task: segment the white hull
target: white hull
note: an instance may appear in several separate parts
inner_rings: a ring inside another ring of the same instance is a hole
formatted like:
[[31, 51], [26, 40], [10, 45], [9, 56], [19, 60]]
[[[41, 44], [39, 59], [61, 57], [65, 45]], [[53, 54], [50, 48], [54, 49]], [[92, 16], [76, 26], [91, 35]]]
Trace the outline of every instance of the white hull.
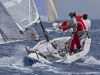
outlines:
[[[38, 54], [34, 53], [31, 53], [27, 56], [30, 58], [34, 60], [37, 60], [42, 63], [48, 63], [59, 62], [63, 61], [67, 63], [70, 63], [75, 61], [81, 58], [86, 55], [89, 51], [90, 49], [91, 39], [90, 38], [88, 39], [89, 38], [83, 39], [81, 41], [81, 46], [84, 41], [83, 47], [83, 51], [79, 52], [75, 54], [69, 55], [68, 51], [66, 54], [64, 50], [62, 53], [58, 53], [58, 50], [61, 49], [61, 50], [64, 49], [65, 45], [65, 43], [72, 37], [60, 37], [62, 38], [58, 38], [51, 40], [50, 39], [50, 43], [45, 42], [47, 41], [42, 41], [37, 44], [32, 50], [34, 50], [35, 52], [36, 49], [45, 56], [48, 57], [46, 59]], [[55, 48], [50, 44], [53, 43], [56, 42], [57, 44], [60, 43], [57, 47], [57, 49], [53, 49]], [[63, 54], [64, 56], [63, 57], [59, 54]]]

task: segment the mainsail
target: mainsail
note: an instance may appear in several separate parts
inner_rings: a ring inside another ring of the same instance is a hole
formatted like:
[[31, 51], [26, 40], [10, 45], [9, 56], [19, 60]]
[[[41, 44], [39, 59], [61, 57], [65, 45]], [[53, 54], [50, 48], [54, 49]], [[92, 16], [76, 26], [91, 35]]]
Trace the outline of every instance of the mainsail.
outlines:
[[[15, 22], [15, 20], [11, 15], [11, 14], [12, 13], [13, 16], [13, 12], [15, 15], [15, 12], [17, 17], [20, 15], [17, 16], [18, 13], [14, 10], [13, 9], [12, 11], [13, 7], [12, 8], [11, 10], [10, 6], [12, 6], [14, 5], [10, 5], [9, 4], [9, 8], [5, 8], [2, 6], [4, 5], [1, 5], [4, 3], [8, 1], [11, 1], [9, 0], [0, 0], [0, 19], [0, 33], [4, 40], [5, 41], [11, 41], [22, 40], [20, 41], [25, 40], [39, 40], [39, 37], [37, 33], [34, 29], [35, 28], [31, 28], [31, 29], [24, 32], [24, 34], [22, 34], [18, 31], [20, 31], [20, 29], [16, 24], [16, 22], [20, 21], [18, 20]], [[22, 22], [19, 22], [19, 26], [22, 28], [24, 28], [25, 24], [23, 27], [21, 23]], [[30, 24], [32, 21], [32, 17], [30, 20], [31, 21]], [[16, 1], [14, 0], [12, 0], [12, 1]], [[9, 12], [11, 12], [11, 13], [9, 14]], [[22, 19], [24, 17], [23, 15]], [[8, 10], [10, 9], [11, 11]], [[22, 0], [24, 1], [26, 0]], [[2, 1], [2, 4], [1, 4], [1, 3]], [[7, 11], [5, 10], [7, 9]], [[18, 1], [20, 0], [17, 0]], [[34, 21], [35, 23], [35, 20]]]
[[12, 18], [21, 30], [22, 30], [28, 26], [36, 22], [37, 22], [38, 18], [39, 20], [39, 15], [37, 11], [36, 7], [33, 0], [0, 0], [1, 2], [4, 6]]

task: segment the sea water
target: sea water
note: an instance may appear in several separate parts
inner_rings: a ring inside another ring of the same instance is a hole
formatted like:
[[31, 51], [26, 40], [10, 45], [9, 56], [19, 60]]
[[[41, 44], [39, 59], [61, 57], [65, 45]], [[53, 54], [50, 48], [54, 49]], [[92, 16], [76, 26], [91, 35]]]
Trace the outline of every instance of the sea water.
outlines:
[[[91, 30], [89, 32], [89, 36], [92, 40], [90, 50], [88, 54], [82, 58], [72, 63], [68, 64], [60, 62], [58, 63], [48, 64], [44, 64], [40, 63], [35, 60], [32, 61], [32, 60], [27, 57], [27, 52], [25, 50], [25, 46], [31, 47], [31, 48], [38, 42], [34, 41], [29, 41], [19, 42], [13, 43], [18, 51], [14, 50], [14, 49], [10, 44], [0, 45], [0, 75], [63, 75], [80, 74], [87, 74], [91, 75], [92, 74], [99, 75], [100, 73], [100, 20], [91, 20], [92, 24], [91, 26]], [[51, 24], [43, 23], [43, 24], [47, 31], [50, 38], [54, 38], [61, 37], [65, 36], [70, 35], [70, 32], [62, 32], [61, 30], [57, 30], [53, 28]], [[42, 31], [40, 25], [37, 25], [33, 27], [36, 29], [40, 36], [42, 36]], [[46, 39], [42, 37], [41, 39]]]

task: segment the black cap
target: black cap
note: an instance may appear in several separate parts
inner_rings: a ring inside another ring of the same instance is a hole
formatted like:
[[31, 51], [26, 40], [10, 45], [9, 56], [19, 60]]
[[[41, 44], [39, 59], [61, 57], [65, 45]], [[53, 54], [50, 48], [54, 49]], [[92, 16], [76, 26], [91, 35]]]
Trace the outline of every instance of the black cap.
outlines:
[[83, 18], [84, 20], [88, 19], [88, 15], [87, 14], [83, 14]]
[[75, 12], [70, 12], [69, 15], [73, 15], [74, 13]]

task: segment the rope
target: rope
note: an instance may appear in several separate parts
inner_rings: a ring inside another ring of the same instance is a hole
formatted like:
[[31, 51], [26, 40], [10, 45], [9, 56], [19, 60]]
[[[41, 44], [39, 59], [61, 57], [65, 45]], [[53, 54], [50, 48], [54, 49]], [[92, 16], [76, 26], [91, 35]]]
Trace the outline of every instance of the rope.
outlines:
[[[67, 20], [67, 18], [66, 18], [60, 5], [58, 1], [57, 3], [62, 12], [63, 17]], [[55, 3], [56, 5], [56, 2]]]

